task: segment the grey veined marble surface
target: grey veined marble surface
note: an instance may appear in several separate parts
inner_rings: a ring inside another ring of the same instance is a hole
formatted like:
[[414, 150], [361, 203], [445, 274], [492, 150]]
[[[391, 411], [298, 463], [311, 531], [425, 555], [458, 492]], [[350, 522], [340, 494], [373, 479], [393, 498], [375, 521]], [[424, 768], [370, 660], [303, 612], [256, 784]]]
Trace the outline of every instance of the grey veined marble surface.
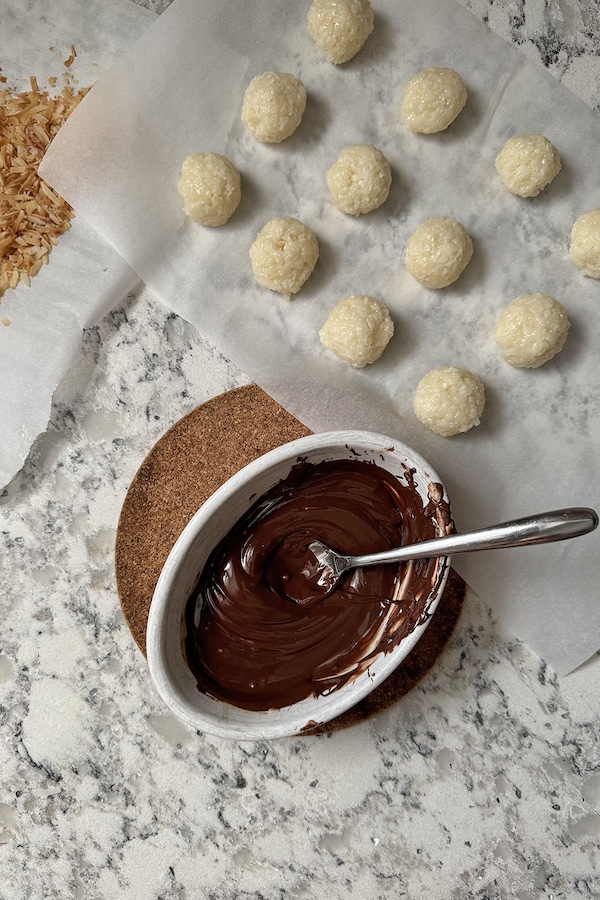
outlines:
[[[258, 900], [420, 898], [431, 900], [564, 900], [600, 897], [600, 659], [596, 656], [568, 678], [558, 680], [531, 651], [493, 621], [474, 595], [468, 596], [452, 640], [434, 668], [405, 699], [367, 723], [332, 735], [253, 744], [228, 743], [190, 732], [167, 712], [149, 682], [145, 661], [131, 639], [117, 600], [113, 567], [115, 531], [121, 504], [138, 464], [167, 427], [204, 400], [247, 379], [188, 326], [140, 289], [85, 336], [80, 357], [55, 398], [49, 430], [35, 445], [24, 469], [0, 497], [0, 772], [0, 900], [51, 898]], [[591, 106], [600, 107], [600, 23], [597, 3], [463, 1], [464, 5], [564, 81]]]

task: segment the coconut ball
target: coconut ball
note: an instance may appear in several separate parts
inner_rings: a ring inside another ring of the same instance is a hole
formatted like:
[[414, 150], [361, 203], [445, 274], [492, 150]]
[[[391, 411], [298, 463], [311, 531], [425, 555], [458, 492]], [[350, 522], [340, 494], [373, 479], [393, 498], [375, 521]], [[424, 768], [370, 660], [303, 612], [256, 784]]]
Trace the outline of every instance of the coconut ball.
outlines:
[[447, 217], [433, 217], [422, 222], [415, 230], [407, 242], [405, 254], [405, 263], [409, 272], [418, 282], [426, 287], [436, 289], [445, 287], [456, 281], [472, 257], [472, 242], [464, 226], [454, 219]]
[[326, 173], [327, 184], [332, 201], [339, 210], [347, 214], [356, 216], [373, 211], [383, 204], [388, 197], [392, 179], [390, 166], [383, 153], [371, 144], [347, 145], [340, 153], [337, 160]]
[[272, 71], [268, 71], [253, 78], [247, 88], [244, 97], [241, 114], [244, 125], [250, 134], [258, 141], [268, 143], [278, 143], [290, 137], [299, 126], [306, 107], [306, 93], [303, 83], [291, 74]]
[[233, 164], [224, 156], [213, 153], [198, 153], [187, 157], [184, 161], [178, 186], [178, 190], [184, 201], [184, 213], [194, 221], [207, 226], [221, 226], [228, 220], [238, 207], [241, 197], [241, 185], [239, 173]]
[[465, 432], [479, 424], [485, 401], [484, 386], [479, 377], [464, 369], [452, 366], [443, 366], [430, 371], [418, 384], [413, 401], [414, 412], [418, 419], [432, 431], [437, 434], [446, 437]]
[[369, 0], [313, 0], [308, 12], [308, 30], [311, 36], [319, 46], [328, 60], [335, 64], [345, 63], [358, 53], [373, 30], [374, 24], [374, 16]]
[[595, 209], [580, 215], [574, 224], [571, 232], [569, 253], [572, 261], [584, 274], [592, 278], [600, 279], [600, 209]]
[[309, 228], [297, 219], [289, 217], [271, 219], [261, 230], [250, 248], [249, 254], [255, 279], [261, 285], [271, 290], [279, 292], [288, 297], [298, 292], [313, 271], [319, 255], [319, 247], [316, 237]]
[[414, 132], [426, 134], [436, 133], [446, 129], [457, 117], [465, 105], [468, 94], [463, 80], [459, 74], [450, 68], [440, 67], [430, 67], [422, 70], [412, 77], [405, 87], [400, 109], [401, 122]]
[[344, 298], [333, 308], [319, 333], [321, 343], [338, 357], [342, 361], [355, 368], [361, 368], [376, 361], [382, 354], [394, 333], [394, 326], [388, 310], [384, 303], [375, 297], [366, 295], [351, 295]]
[[539, 293], [519, 296], [504, 309], [499, 318], [494, 333], [494, 337], [504, 359], [515, 367], [537, 368], [549, 360], [562, 349], [569, 329], [569, 321], [562, 305], [550, 296]]
[[561, 169], [560, 157], [555, 147], [546, 137], [540, 134], [517, 135], [507, 140], [495, 161], [496, 168], [508, 190], [512, 193], [525, 198], [534, 197], [550, 184]]

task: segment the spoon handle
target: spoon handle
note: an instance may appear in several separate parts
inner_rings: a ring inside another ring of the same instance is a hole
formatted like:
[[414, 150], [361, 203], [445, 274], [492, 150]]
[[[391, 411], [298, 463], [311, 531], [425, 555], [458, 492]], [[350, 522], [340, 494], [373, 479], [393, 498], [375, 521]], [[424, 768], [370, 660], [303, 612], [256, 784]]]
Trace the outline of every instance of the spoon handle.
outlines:
[[412, 559], [433, 558], [461, 552], [512, 547], [558, 541], [582, 535], [594, 530], [598, 524], [598, 515], [592, 508], [567, 508], [533, 515], [482, 529], [439, 537], [428, 541], [408, 545], [382, 552], [352, 557], [349, 566], [366, 566], [380, 563]]

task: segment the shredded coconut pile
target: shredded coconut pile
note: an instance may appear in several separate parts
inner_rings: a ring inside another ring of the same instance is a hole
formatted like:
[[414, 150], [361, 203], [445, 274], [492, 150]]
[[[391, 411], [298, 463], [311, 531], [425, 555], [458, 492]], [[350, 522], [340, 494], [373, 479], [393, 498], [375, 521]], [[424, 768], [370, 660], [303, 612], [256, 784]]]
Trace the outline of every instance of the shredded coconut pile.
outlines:
[[28, 285], [30, 280], [48, 260], [51, 247], [56, 245], [58, 236], [69, 228], [73, 213], [71, 207], [38, 176], [37, 170], [48, 145], [88, 89], [75, 92], [67, 85], [57, 98], [39, 90], [36, 79], [32, 77], [30, 91], [15, 94], [7, 89], [0, 90], [0, 297], [7, 288], [15, 288], [20, 280]]

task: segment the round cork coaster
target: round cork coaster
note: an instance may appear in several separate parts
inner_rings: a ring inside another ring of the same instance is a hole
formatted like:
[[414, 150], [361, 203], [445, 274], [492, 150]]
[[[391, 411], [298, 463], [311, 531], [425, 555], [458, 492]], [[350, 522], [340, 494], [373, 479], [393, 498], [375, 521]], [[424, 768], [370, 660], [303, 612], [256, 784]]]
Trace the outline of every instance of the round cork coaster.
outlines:
[[[173, 545], [194, 513], [216, 489], [241, 468], [261, 455], [282, 444], [310, 434], [309, 430], [256, 385], [249, 385], [219, 395], [191, 412], [169, 429], [150, 451], [133, 479], [122, 508], [116, 535], [115, 562], [117, 588], [123, 612], [134, 639], [144, 655], [147, 619], [153, 592], [161, 570]], [[465, 592], [465, 582], [452, 570], [433, 622], [419, 642], [418, 647], [386, 681], [352, 709], [329, 724], [315, 729], [315, 733], [333, 730], [355, 724], [390, 706], [411, 689], [431, 668], [447, 643], [460, 614]]]

